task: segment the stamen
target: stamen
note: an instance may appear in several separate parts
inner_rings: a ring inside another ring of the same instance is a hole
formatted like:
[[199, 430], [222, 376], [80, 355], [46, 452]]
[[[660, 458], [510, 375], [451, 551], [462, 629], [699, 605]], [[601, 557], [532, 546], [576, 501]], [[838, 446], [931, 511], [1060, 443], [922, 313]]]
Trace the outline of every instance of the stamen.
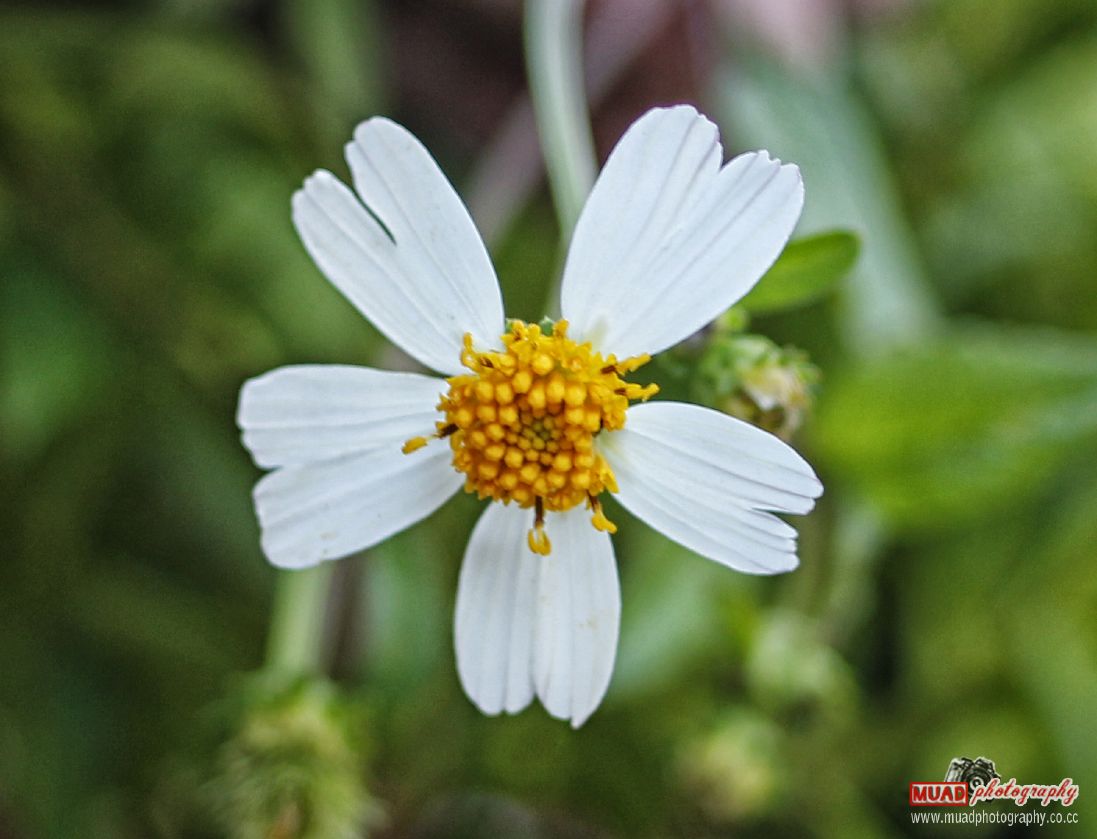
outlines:
[[[429, 438], [422, 436], [417, 436], [406, 441], [402, 447], [403, 454], [410, 454], [424, 447], [429, 443]], [[438, 430], [431, 436], [436, 439], [446, 438], [459, 430], [459, 426], [455, 423], [447, 423], [449, 424], [437, 423]]]
[[534, 526], [527, 534], [528, 545], [531, 551], [542, 556], [548, 556], [551, 551], [551, 543], [545, 531], [544, 520], [544, 512], [542, 499], [538, 497], [535, 504], [535, 519]]
[[[658, 391], [658, 386], [629, 383], [622, 376], [645, 364], [647, 355], [621, 360], [595, 352], [590, 343], [577, 343], [567, 337], [568, 322], [562, 320], [544, 328], [513, 319], [501, 339], [501, 350], [476, 351], [470, 334], [465, 335], [460, 359], [469, 372], [448, 379], [449, 389], [436, 406], [444, 416], [434, 437], [449, 437], [454, 468], [466, 476], [465, 489], [479, 497], [539, 510], [528, 540], [532, 551], [547, 556], [551, 546], [544, 529], [544, 512], [562, 512], [584, 503], [591, 504], [593, 526], [611, 533], [615, 529], [594, 500], [603, 491], [617, 491], [614, 473], [595, 445], [597, 435], [623, 429], [629, 401], [648, 399]], [[406, 443], [405, 451], [413, 451], [422, 445], [418, 437]]]
[[591, 521], [592, 525], [598, 530], [612, 534], [617, 532], [617, 526], [605, 516], [600, 499], [595, 496], [589, 496], [588, 505], [594, 514]]
[[427, 445], [428, 441], [426, 437], [418, 436], [410, 439], [405, 442], [402, 447], [402, 452], [406, 455], [418, 450]]

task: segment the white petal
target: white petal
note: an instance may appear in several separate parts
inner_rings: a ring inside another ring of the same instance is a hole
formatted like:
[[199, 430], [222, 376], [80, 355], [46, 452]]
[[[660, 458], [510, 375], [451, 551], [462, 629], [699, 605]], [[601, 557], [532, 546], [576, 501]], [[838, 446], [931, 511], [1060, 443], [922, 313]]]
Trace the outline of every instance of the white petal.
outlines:
[[241, 391], [237, 422], [243, 433], [243, 440], [258, 466], [266, 468], [315, 462], [404, 441], [415, 436], [432, 434], [439, 415], [435, 405], [447, 386], [444, 381], [427, 376], [337, 365], [300, 365], [276, 369], [246, 382]]
[[620, 595], [610, 537], [592, 528], [589, 511], [578, 508], [562, 514], [547, 514], [546, 527], [553, 546], [548, 558], [531, 553], [526, 536], [533, 523], [533, 510], [491, 503], [477, 523], [467, 548], [459, 579], [455, 623], [455, 644], [459, 677], [467, 694], [485, 714], [515, 713], [527, 706], [535, 692], [550, 714], [579, 727], [600, 703], [611, 677], [616, 650], [620, 612]]
[[651, 110], [626, 131], [608, 160], [578, 221], [563, 277], [561, 308], [575, 338], [593, 341], [598, 350], [621, 357], [659, 352], [694, 333], [744, 296], [776, 259], [798, 220], [803, 202], [803, 187], [798, 168], [771, 159], [766, 151], [740, 155], [720, 169], [722, 153], [715, 126], [689, 106]]
[[501, 712], [516, 713], [526, 707], [533, 698], [533, 652], [537, 588], [542, 558], [528, 550], [526, 535], [533, 522], [532, 510], [492, 502], [483, 513], [471, 535], [459, 576], [455, 620], [455, 645], [459, 678], [466, 693], [483, 713], [493, 715]]
[[808, 464], [792, 448], [774, 436], [747, 423], [701, 406], [669, 402], [657, 402], [630, 407], [624, 429], [600, 437], [600, 449], [614, 471], [620, 490], [616, 497], [626, 508], [671, 539], [708, 558], [745, 572], [766, 574], [791, 570], [797, 566], [795, 529], [767, 511], [804, 514], [811, 510], [823, 487]]
[[442, 440], [405, 456], [398, 443], [318, 463], [282, 467], [261, 479], [254, 490], [254, 499], [262, 532], [262, 546], [269, 560], [278, 567], [302, 568], [369, 548], [431, 514], [462, 485], [463, 477], [452, 468], [450, 447]]
[[620, 593], [612, 544], [607, 533], [595, 530], [590, 522], [591, 513], [581, 507], [566, 512], [546, 515], [546, 530], [552, 542], [552, 551], [541, 563], [540, 569], [534, 666], [536, 693], [548, 712], [559, 719], [570, 719], [573, 729], [581, 726], [600, 703], [609, 684], [616, 652], [620, 615]]
[[307, 249], [329, 280], [387, 337], [425, 365], [450, 374], [460, 372], [459, 356], [465, 332], [471, 333], [478, 346], [495, 345], [503, 329], [502, 301], [495, 274], [484, 246], [463, 204], [428, 152], [408, 131], [386, 119], [376, 118], [362, 123], [345, 150], [361, 199], [328, 171], [317, 171], [293, 197], [293, 219]]
[[465, 205], [427, 150], [410, 132], [392, 121], [379, 117], [362, 122], [355, 131], [354, 140], [346, 145], [346, 155], [358, 194], [396, 240], [399, 259], [408, 274], [426, 287], [422, 299], [429, 302], [451, 323], [449, 335], [460, 339], [469, 331], [479, 346], [497, 344], [504, 325], [502, 296], [490, 257]]

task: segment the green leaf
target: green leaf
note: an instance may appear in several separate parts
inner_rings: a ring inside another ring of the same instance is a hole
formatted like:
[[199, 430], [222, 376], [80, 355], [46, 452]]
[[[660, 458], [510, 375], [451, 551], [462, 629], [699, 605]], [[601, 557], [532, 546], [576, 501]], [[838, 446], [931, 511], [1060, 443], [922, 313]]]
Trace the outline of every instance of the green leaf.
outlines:
[[850, 231], [832, 231], [799, 239], [790, 243], [776, 262], [740, 304], [754, 315], [805, 305], [828, 293], [838, 281], [844, 278], [855, 264], [860, 250], [860, 239]]
[[836, 374], [827, 381], [813, 425], [816, 450], [824, 466], [859, 488], [894, 526], [935, 529], [998, 512], [1037, 496], [1065, 465], [1091, 455], [1097, 445], [1097, 342], [1090, 337], [1043, 329], [966, 324], [954, 328], [925, 345]]

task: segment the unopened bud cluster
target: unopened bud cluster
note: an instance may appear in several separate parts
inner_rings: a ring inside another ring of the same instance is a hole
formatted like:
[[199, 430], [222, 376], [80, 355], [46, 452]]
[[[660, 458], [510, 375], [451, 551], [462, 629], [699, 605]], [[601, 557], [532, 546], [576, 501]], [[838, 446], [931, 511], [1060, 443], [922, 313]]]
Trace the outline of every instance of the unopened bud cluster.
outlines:
[[803, 352], [792, 348], [782, 348], [762, 336], [724, 333], [715, 335], [701, 360], [696, 384], [700, 398], [727, 413], [752, 423], [786, 439], [792, 436], [801, 425], [811, 405], [812, 397], [811, 388], [818, 379], [818, 371]]

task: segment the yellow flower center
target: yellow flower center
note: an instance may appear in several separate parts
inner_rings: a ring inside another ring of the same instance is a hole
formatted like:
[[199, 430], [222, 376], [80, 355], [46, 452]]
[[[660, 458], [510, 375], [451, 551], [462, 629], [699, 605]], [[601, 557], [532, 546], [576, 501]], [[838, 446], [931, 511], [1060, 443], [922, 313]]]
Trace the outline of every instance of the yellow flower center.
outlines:
[[[592, 526], [613, 533], [617, 528], [604, 516], [598, 496], [604, 491], [618, 491], [613, 472], [594, 446], [594, 438], [603, 431], [619, 430], [625, 426], [625, 412], [631, 400], [646, 400], [658, 392], [658, 386], [630, 384], [621, 378], [651, 360], [646, 354], [621, 361], [595, 353], [589, 343], [578, 344], [567, 337], [567, 321], [556, 322], [548, 335], [538, 326], [512, 320], [509, 332], [502, 336], [503, 351], [476, 352], [467, 333], [460, 362], [472, 372], [448, 379], [449, 389], [437, 406], [446, 418], [437, 424], [437, 437], [449, 437], [455, 468], [466, 475], [465, 490], [482, 498], [535, 508], [534, 525], [527, 538], [532, 551], [546, 556], [552, 548], [544, 528], [544, 513], [565, 511], [585, 502], [592, 511]], [[404, 445], [406, 454], [424, 446], [428, 440], [419, 436]]]

